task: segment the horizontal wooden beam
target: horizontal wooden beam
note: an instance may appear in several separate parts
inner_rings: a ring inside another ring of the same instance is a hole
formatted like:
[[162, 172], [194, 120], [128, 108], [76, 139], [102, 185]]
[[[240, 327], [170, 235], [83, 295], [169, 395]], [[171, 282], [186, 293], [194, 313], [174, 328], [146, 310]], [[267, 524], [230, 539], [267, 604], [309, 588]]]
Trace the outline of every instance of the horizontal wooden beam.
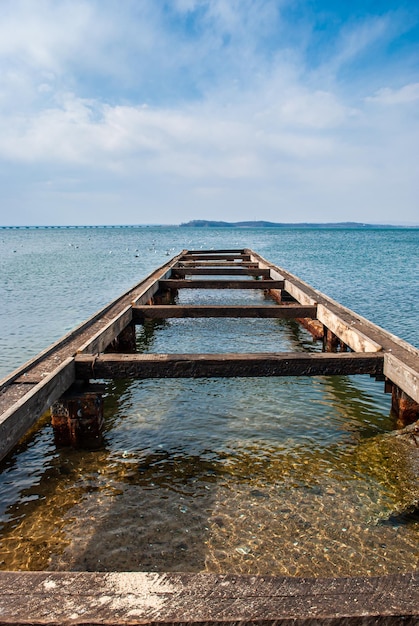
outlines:
[[181, 289], [185, 288], [190, 289], [257, 289], [261, 290], [276, 289], [282, 289], [284, 285], [284, 281], [263, 280], [239, 280], [217, 279], [165, 279], [159, 281], [159, 287], [162, 289]]
[[262, 276], [266, 278], [270, 278], [270, 273], [269, 269], [250, 268], [240, 267], [230, 267], [229, 268], [209, 267], [184, 268], [178, 267], [173, 268], [172, 275], [175, 276], [182, 277], [188, 275], [192, 276], [207, 275], [238, 276]]
[[130, 378], [138, 379], [157, 378], [243, 377], [288, 376], [305, 376], [361, 374], [382, 375], [384, 356], [379, 354], [328, 353], [228, 353], [226, 354], [105, 354], [94, 357], [87, 355], [76, 356], [76, 377], [83, 379], [103, 379]]
[[316, 315], [316, 307], [306, 307], [292, 304], [290, 305], [273, 306], [267, 305], [258, 306], [248, 305], [178, 305], [162, 305], [140, 306], [133, 307], [133, 321], [136, 322], [145, 319], [194, 318], [269, 318], [293, 319], [303, 317], [315, 319]]
[[240, 259], [250, 261], [251, 259], [249, 254], [237, 253], [228, 253], [230, 252], [223, 253], [213, 253], [191, 254], [183, 255], [180, 260], [231, 260]]
[[200, 257], [205, 255], [224, 254], [222, 255], [228, 254], [240, 256], [238, 255], [249, 255], [248, 249], [204, 249], [202, 250], [187, 250], [184, 254], [185, 257], [196, 255]]
[[385, 626], [419, 624], [419, 576], [417, 572], [378, 577], [328, 578], [305, 578], [209, 574], [204, 573], [90, 572], [46, 572], [0, 572], [0, 608], [2, 625], [36, 624], [40, 625], [64, 624], [115, 625], [124, 624], [148, 626], [164, 625], [181, 626]]
[[177, 267], [221, 267], [242, 268], [248, 267], [255, 268], [259, 267], [258, 263], [249, 261], [240, 261], [242, 260], [234, 261], [191, 261], [187, 260], [185, 261], [181, 261]]

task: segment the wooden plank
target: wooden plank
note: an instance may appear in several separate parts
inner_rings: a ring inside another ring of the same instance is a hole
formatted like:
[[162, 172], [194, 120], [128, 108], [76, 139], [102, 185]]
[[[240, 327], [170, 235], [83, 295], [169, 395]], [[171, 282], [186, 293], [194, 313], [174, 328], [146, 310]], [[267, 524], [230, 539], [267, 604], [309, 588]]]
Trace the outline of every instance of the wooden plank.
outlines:
[[223, 305], [163, 305], [141, 306], [133, 307], [132, 315], [134, 322], [145, 319], [194, 318], [270, 318], [293, 319], [301, 317], [316, 318], [316, 307], [306, 307], [291, 304], [291, 305], [272, 306], [268, 305], [257, 306], [249, 305], [231, 305], [227, 306]]
[[284, 290], [288, 293], [294, 298], [301, 304], [308, 305], [313, 305], [313, 306], [317, 304], [317, 300], [306, 292], [306, 291], [302, 289], [296, 284], [291, 281], [286, 279], [284, 283]]
[[284, 281], [264, 280], [248, 280], [206, 279], [166, 279], [158, 281], [161, 289], [181, 289], [185, 288], [190, 289], [258, 289], [262, 290], [273, 289], [282, 289], [284, 285]]
[[129, 324], [132, 320], [132, 307], [130, 305], [124, 309], [103, 328], [85, 342], [77, 351], [79, 353], [86, 353], [93, 354], [103, 352]]
[[246, 254], [238, 253], [223, 253], [218, 253], [192, 254], [183, 255], [180, 260], [197, 260], [195, 261], [204, 260], [225, 260], [229, 261], [237, 259], [243, 259], [241, 260], [251, 261], [250, 255]]
[[214, 275], [233, 276], [262, 276], [265, 278], [270, 278], [270, 270], [265, 269], [237, 267], [223, 268], [207, 268], [203, 267], [191, 268], [174, 267], [172, 272], [172, 276], [183, 277], [187, 275], [194, 276], [206, 275], [210, 276]]
[[186, 257], [196, 255], [200, 257], [206, 255], [221, 254], [226, 255], [224, 254], [237, 255], [249, 255], [249, 249], [210, 249], [212, 250], [207, 249], [203, 250], [187, 250], [184, 255]]
[[346, 322], [338, 315], [320, 303], [317, 308], [317, 319], [328, 328], [347, 345], [353, 350], [357, 352], [376, 352], [382, 350], [382, 346], [355, 327], [354, 323], [350, 325]]
[[250, 267], [255, 268], [259, 267], [258, 263], [254, 263], [249, 261], [230, 261], [192, 261], [186, 260], [188, 261], [180, 261], [177, 267], [230, 267], [234, 268], [241, 267]]
[[40, 417], [71, 385], [75, 380], [75, 367], [73, 358], [70, 358], [65, 361], [51, 373], [47, 375], [43, 381], [29, 390], [28, 393], [21, 398], [4, 413], [0, 416], [0, 459], [3, 459], [19, 440], [33, 425]]
[[76, 378], [104, 379], [127, 378], [141, 379], [150, 378], [250, 377], [273, 376], [305, 376], [363, 374], [382, 375], [384, 356], [378, 353], [247, 353], [227, 353], [225, 354], [106, 354], [95, 357], [88, 355], [80, 355], [76, 357]]
[[402, 360], [395, 355], [390, 353], [386, 353], [384, 361], [384, 375], [394, 383], [408, 395], [412, 399], [419, 403], [419, 360], [415, 359], [412, 364], [408, 364], [406, 360]]
[[419, 576], [418, 572], [377, 577], [331, 578], [326, 579], [210, 574], [126, 572], [0, 572], [0, 624], [19, 626], [34, 624], [112, 625], [151, 626], [298, 626], [390, 626], [419, 624]]

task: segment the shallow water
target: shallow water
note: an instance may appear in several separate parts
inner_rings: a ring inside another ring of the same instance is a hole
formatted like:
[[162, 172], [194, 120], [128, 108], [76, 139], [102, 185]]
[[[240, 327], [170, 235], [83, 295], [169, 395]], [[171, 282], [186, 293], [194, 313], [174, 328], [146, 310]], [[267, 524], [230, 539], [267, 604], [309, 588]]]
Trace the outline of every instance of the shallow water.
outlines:
[[[388, 434], [394, 426], [383, 384], [366, 377], [273, 378], [121, 381], [109, 383], [105, 402], [106, 428], [104, 449], [95, 452], [56, 449], [47, 418], [3, 464], [0, 476], [0, 560], [2, 569], [198, 571], [271, 574], [298, 576], [350, 576], [412, 571], [418, 566], [419, 522], [411, 507], [419, 498], [419, 462], [413, 448]], [[158, 322], [137, 330], [138, 349], [145, 352], [316, 351], [322, 348], [297, 324], [280, 320], [233, 320], [199, 319]], [[93, 270], [89, 264], [84, 284], [80, 277], [63, 286], [64, 304], [55, 290], [50, 302], [54, 303], [56, 331], [48, 327], [48, 333], [60, 333], [77, 306], [82, 319], [140, 278], [129, 280], [135, 262], [134, 239], [142, 233], [121, 230], [107, 240], [108, 232], [100, 233], [95, 255], [102, 268]], [[384, 323], [394, 300], [379, 297], [389, 286], [377, 283], [377, 267], [370, 265], [374, 277], [361, 301], [356, 276], [368, 276], [365, 258], [349, 270], [341, 260], [352, 256], [346, 248], [341, 256], [334, 250], [335, 264], [323, 278], [335, 291], [323, 289], [337, 299], [340, 291], [363, 314], [374, 305]], [[294, 241], [290, 256], [297, 266], [296, 247], [308, 241], [306, 233], [275, 234], [276, 243], [257, 232], [249, 245], [275, 262], [286, 253], [277, 243]], [[303, 270], [280, 262], [295, 273], [320, 276], [326, 266], [319, 249], [316, 263], [309, 248], [305, 257], [298, 257]], [[89, 240], [88, 231], [60, 232], [52, 242], [56, 254], [59, 236], [67, 243], [66, 260]], [[42, 342], [45, 319], [36, 317], [33, 330], [28, 319], [11, 320], [22, 333], [33, 332], [33, 347]], [[181, 302], [225, 302], [225, 293], [183, 292]], [[244, 247], [244, 233], [229, 244], [217, 230], [213, 241], [200, 241], [203, 247]], [[249, 302], [270, 304], [260, 295], [243, 291], [230, 293], [229, 303]], [[29, 246], [31, 265], [46, 268], [53, 258], [47, 250], [43, 261], [37, 260], [37, 245]], [[417, 311], [415, 318], [400, 317], [406, 339], [417, 332]], [[166, 251], [159, 248], [140, 259], [145, 271], [152, 255], [159, 259], [151, 267], [167, 260]], [[408, 275], [403, 284], [411, 287], [405, 300], [412, 303], [417, 278]], [[30, 299], [35, 311], [42, 300], [33, 285]], [[67, 280], [67, 261], [56, 271], [61, 281]], [[341, 236], [320, 233], [319, 237], [330, 244]], [[21, 259], [14, 274], [29, 285], [31, 279], [20, 274]], [[111, 284], [106, 273], [112, 268], [120, 280]], [[362, 231], [347, 236], [360, 241], [368, 234]], [[387, 276], [388, 258], [383, 258], [381, 271]], [[403, 268], [393, 265], [392, 281]], [[414, 234], [405, 249], [413, 251]], [[78, 243], [68, 247], [69, 233]], [[94, 285], [95, 271], [104, 281]], [[80, 298], [69, 294], [78, 286]], [[81, 253], [92, 261], [92, 250]], [[276, 245], [274, 255], [265, 250]], [[107, 260], [115, 254], [117, 263]]]

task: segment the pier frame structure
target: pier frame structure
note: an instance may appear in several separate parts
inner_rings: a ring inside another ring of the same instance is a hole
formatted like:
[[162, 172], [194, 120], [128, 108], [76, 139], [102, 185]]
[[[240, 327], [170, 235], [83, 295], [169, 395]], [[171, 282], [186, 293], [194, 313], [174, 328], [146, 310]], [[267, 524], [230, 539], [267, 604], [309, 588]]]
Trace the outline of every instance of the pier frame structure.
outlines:
[[[184, 250], [120, 297], [0, 382], [0, 459], [5, 457], [50, 406], [57, 445], [100, 446], [102, 414], [102, 389], [92, 386], [92, 381], [99, 379], [124, 378], [287, 376], [366, 374], [384, 381], [384, 391], [392, 393], [392, 406], [399, 427], [413, 422], [413, 428], [419, 430], [419, 350], [333, 300], [289, 272], [272, 264], [252, 250]], [[287, 579], [276, 577], [223, 576], [202, 574], [94, 573], [0, 572], [0, 624], [54, 623], [125, 624], [335, 624], [419, 624], [419, 573], [371, 578], [329, 579]], [[176, 354], [140, 354], [135, 351], [135, 326], [150, 320], [173, 317], [250, 317], [295, 319], [323, 342], [323, 353]], [[259, 289], [276, 302], [278, 306], [184, 306], [176, 304], [176, 295], [179, 289]]]

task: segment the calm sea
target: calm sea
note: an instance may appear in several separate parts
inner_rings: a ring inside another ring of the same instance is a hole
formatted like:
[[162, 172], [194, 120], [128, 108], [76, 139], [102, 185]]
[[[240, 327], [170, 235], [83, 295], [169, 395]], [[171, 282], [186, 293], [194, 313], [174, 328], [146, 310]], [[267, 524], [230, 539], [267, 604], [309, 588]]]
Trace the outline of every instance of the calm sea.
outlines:
[[[411, 571], [419, 563], [419, 522], [414, 508], [419, 498], [418, 469], [414, 455], [388, 434], [395, 425], [382, 384], [361, 376], [311, 379], [286, 379], [125, 381], [109, 384], [106, 399], [106, 437], [104, 449], [94, 452], [56, 450], [47, 418], [2, 465], [0, 480], [0, 568], [7, 569], [202, 571], [296, 575], [353, 575]], [[55, 228], [1, 229], [0, 378], [7, 374], [183, 249], [248, 247], [388, 330], [419, 347], [419, 229], [201, 229], [166, 227], [128, 228]], [[320, 346], [295, 323], [266, 320], [174, 320], [138, 330], [138, 350], [159, 352], [320, 350]], [[181, 301], [205, 301], [209, 294], [184, 292]], [[240, 292], [231, 296], [236, 303], [264, 297]]]

